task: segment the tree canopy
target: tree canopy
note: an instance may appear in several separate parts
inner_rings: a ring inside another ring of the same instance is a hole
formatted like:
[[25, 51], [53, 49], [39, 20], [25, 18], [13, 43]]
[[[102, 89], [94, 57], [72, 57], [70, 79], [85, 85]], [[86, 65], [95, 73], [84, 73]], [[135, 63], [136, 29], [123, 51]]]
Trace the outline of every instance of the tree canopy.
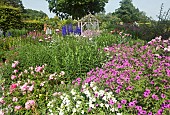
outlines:
[[101, 12], [105, 11], [104, 10], [105, 4], [109, 1], [107, 0], [83, 0], [85, 1], [79, 0], [45, 0], [48, 1], [49, 5], [49, 10], [52, 12], [57, 13], [55, 14], [61, 18], [65, 18], [69, 16], [69, 15], [73, 17], [73, 19], [81, 18], [86, 15], [90, 13], [93, 14]]
[[144, 12], [140, 12], [138, 8], [134, 8], [136, 7], [133, 5], [132, 0], [124, 0], [120, 1], [120, 8], [116, 9], [115, 13], [112, 13], [118, 16], [117, 17], [121, 19], [123, 22], [128, 23], [134, 22], [136, 21], [140, 21], [142, 18], [143, 20], [147, 19], [147, 18]]
[[43, 19], [47, 17], [48, 17], [48, 15], [42, 11], [40, 11], [29, 9], [24, 9], [23, 18], [26, 19], [33, 20], [37, 19], [35, 20]]
[[25, 10], [24, 9], [24, 7], [22, 3], [22, 0], [1, 0], [0, 3], [2, 5], [7, 5], [12, 6], [16, 8], [20, 8], [21, 11]]

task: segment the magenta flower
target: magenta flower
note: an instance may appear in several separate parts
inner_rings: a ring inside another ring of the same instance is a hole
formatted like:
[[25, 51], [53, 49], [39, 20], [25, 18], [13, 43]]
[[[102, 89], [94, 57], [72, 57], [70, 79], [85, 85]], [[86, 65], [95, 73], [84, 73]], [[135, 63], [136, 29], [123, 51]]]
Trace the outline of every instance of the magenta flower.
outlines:
[[119, 108], [117, 109], [122, 108], [122, 106], [119, 102], [117, 107]]
[[152, 112], [149, 112], [148, 115], [153, 115]]
[[138, 75], [133, 79], [135, 80], [139, 80], [140, 78], [140, 76]]
[[154, 94], [152, 96], [153, 99], [158, 100], [159, 100], [158, 96]]
[[123, 104], [126, 104], [127, 102], [127, 100], [121, 100], [122, 105]]
[[161, 98], [166, 98], [166, 95], [165, 94], [161, 94]]
[[130, 102], [128, 105], [130, 106], [128, 107], [132, 107], [131, 108], [135, 106], [135, 103], [134, 102]]
[[111, 99], [110, 98], [109, 103], [110, 105], [114, 105], [114, 101]]
[[143, 107], [139, 106], [134, 107], [137, 109], [135, 110], [141, 111], [143, 109], [141, 108]]

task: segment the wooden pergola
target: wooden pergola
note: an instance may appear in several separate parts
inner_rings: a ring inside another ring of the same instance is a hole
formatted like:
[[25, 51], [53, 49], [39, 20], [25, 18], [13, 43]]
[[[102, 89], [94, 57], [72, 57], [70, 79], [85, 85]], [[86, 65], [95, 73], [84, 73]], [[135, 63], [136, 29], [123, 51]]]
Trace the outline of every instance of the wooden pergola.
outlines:
[[78, 21], [78, 26], [81, 30], [81, 34], [82, 33], [87, 30], [99, 31], [99, 21], [95, 16], [90, 13], [90, 14], [87, 15], [82, 18]]

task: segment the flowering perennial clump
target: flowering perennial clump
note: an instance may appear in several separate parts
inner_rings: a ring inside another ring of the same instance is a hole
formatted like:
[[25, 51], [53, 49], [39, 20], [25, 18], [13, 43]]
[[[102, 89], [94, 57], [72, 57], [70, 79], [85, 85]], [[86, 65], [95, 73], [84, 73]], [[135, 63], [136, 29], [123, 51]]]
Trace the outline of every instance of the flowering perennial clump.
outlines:
[[[22, 71], [19, 70], [19, 61], [14, 61], [14, 63], [12, 63], [12, 67], [14, 70], [11, 76], [11, 81], [6, 81], [2, 84], [1, 85], [3, 93], [2, 97], [0, 99], [0, 103], [2, 107], [0, 110], [0, 115], [7, 114], [15, 112], [16, 114], [20, 114], [20, 113], [24, 114], [28, 113], [29, 114], [39, 114], [37, 113], [45, 114], [46, 112], [46, 110], [37, 111], [39, 110], [37, 109], [48, 106], [44, 104], [47, 102], [50, 94], [49, 91], [56, 91], [54, 90], [50, 90], [56, 85], [58, 85], [58, 78], [65, 75], [65, 73], [66, 72], [62, 71], [58, 74], [57, 73], [51, 74], [49, 74], [45, 72], [46, 64], [41, 66], [31, 67], [29, 67], [29, 69]], [[5, 82], [10, 83], [9, 86], [5, 86]]]
[[[98, 87], [108, 87], [112, 90], [115, 97], [118, 101], [117, 106], [119, 109], [125, 113], [146, 114], [157, 114], [159, 115], [163, 113], [169, 113], [170, 105], [169, 101], [170, 99], [170, 84], [170, 58], [169, 54], [170, 40], [161, 40], [161, 37], [157, 37], [146, 44], [146, 45], [142, 46], [138, 43], [130, 47], [124, 44], [113, 45], [112, 47], [108, 47], [104, 48], [104, 51], [112, 56], [112, 59], [103, 66], [103, 68], [99, 68], [93, 69], [89, 72], [87, 74], [88, 77], [83, 81], [83, 84], [88, 83], [94, 82], [98, 83]], [[123, 102], [125, 103], [120, 103]]]
[[[87, 114], [99, 112], [100, 114], [101, 110], [100, 112], [101, 108], [104, 113], [111, 114], [121, 114], [118, 112], [118, 108], [114, 105], [118, 102], [117, 101], [112, 92], [113, 91], [104, 90], [100, 89], [97, 87], [95, 82], [91, 82], [90, 84], [86, 83], [83, 85], [82, 85], [80, 89], [73, 89], [69, 92], [71, 93], [65, 93], [57, 95], [59, 97], [54, 98], [53, 100], [49, 102], [47, 106], [48, 106], [49, 112], [51, 115], [54, 114], [64, 115], [69, 114], [79, 114], [79, 113], [83, 114]], [[59, 105], [60, 106], [55, 106], [55, 105]]]

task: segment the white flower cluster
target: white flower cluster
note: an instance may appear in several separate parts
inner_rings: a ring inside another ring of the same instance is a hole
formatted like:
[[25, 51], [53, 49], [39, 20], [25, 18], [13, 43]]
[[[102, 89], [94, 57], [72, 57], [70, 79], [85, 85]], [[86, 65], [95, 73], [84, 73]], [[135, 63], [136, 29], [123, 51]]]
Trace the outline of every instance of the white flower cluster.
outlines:
[[[99, 88], [97, 87], [95, 82], [91, 82], [90, 84], [85, 83], [82, 87], [81, 92], [75, 89], [72, 89], [70, 93], [70, 94], [63, 93], [60, 97], [60, 100], [63, 100], [61, 101], [56, 99], [55, 102], [61, 102], [57, 105], [61, 105], [57, 107], [56, 106], [56, 105], [53, 105], [54, 100], [49, 102], [48, 107], [52, 109], [49, 109], [49, 110], [51, 114], [52, 115], [55, 113], [59, 114], [60, 115], [71, 114], [69, 115], [82, 114], [86, 114], [92, 110], [94, 111], [97, 109], [102, 108], [103, 111], [107, 110], [108, 111], [112, 113], [115, 112], [120, 115], [122, 113], [118, 113], [118, 109], [114, 105], [117, 101], [114, 97], [113, 93], [110, 91], [111, 92], [107, 92], [104, 90], [99, 90]], [[56, 107], [55, 109], [53, 108]], [[53, 109], [54, 111], [52, 111]]]

